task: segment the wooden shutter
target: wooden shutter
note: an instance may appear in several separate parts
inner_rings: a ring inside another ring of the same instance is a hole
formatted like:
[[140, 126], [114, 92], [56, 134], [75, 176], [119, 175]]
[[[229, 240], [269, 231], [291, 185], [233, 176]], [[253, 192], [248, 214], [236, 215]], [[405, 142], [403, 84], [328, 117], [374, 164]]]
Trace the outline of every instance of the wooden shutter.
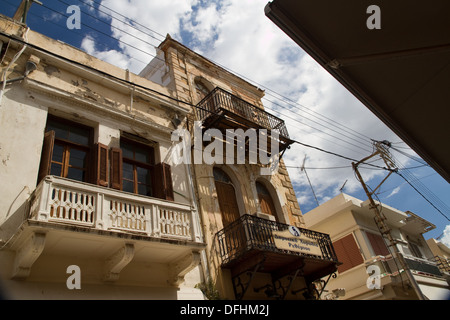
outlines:
[[99, 185], [108, 187], [108, 179], [109, 161], [108, 146], [104, 145], [98, 142], [95, 146], [95, 156], [96, 160], [95, 165], [95, 183]]
[[385, 256], [389, 255], [390, 253], [384, 242], [384, 241], [381, 235], [366, 232], [369, 241], [371, 245], [375, 255], [376, 256], [380, 255]]
[[55, 136], [55, 131], [52, 130], [45, 133], [44, 136], [42, 151], [41, 156], [41, 160], [38, 175], [38, 179], [37, 183], [39, 183], [45, 176], [50, 174], [52, 155], [53, 155], [53, 151]]
[[360, 264], [364, 262], [361, 254], [353, 236], [353, 234], [350, 234], [332, 244], [334, 248], [339, 262], [343, 262], [338, 268], [338, 272], [343, 272]]
[[174, 197], [172, 180], [171, 171], [171, 166], [162, 162], [155, 165], [155, 196], [163, 199], [173, 201]]
[[123, 181], [122, 180], [122, 150], [119, 148], [111, 148], [110, 153], [111, 171], [110, 175], [111, 187], [118, 190], [122, 190]]
[[240, 214], [235, 191], [235, 190], [232, 184], [216, 181], [215, 183], [219, 205], [221, 211], [223, 226], [226, 227], [226, 226], [240, 218]]

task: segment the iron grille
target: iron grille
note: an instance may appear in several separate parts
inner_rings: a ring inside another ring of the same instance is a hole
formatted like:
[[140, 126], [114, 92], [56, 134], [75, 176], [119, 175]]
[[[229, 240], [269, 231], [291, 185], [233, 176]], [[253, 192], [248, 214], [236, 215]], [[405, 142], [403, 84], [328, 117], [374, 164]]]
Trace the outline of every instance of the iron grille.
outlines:
[[283, 231], [288, 229], [289, 225], [269, 220], [246, 214], [242, 216], [237, 220], [227, 226], [216, 234], [218, 251], [223, 266], [243, 255], [250, 250], [255, 250], [268, 251], [303, 256], [331, 261], [338, 262], [330, 237], [326, 234], [311, 230], [302, 228], [298, 228], [302, 234], [313, 240], [317, 241], [321, 251], [321, 256], [312, 255], [295, 251], [286, 250], [278, 248], [275, 244], [273, 235], [273, 231]]
[[254, 123], [258, 127], [270, 130], [278, 130], [280, 136], [289, 139], [289, 135], [284, 121], [260, 108], [259, 108], [236, 96], [218, 87], [217, 87], [207, 95], [203, 100], [199, 102], [196, 109], [198, 120], [203, 121], [212, 115], [216, 115], [223, 111], [227, 111], [241, 118]]

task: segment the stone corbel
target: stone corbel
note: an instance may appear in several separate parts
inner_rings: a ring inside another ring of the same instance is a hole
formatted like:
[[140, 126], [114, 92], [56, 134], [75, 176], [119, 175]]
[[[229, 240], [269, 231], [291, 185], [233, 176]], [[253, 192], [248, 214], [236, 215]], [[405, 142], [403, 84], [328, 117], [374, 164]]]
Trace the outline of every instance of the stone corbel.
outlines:
[[200, 261], [200, 253], [196, 252], [191, 252], [182, 258], [170, 264], [169, 265], [169, 278], [168, 283], [172, 286], [178, 286], [184, 282], [184, 276], [189, 272], [199, 265]]
[[103, 280], [105, 281], [112, 282], [117, 281], [120, 273], [123, 268], [130, 263], [134, 256], [134, 245], [127, 243], [106, 260], [105, 265], [105, 271]]
[[23, 279], [27, 278], [30, 274], [32, 266], [41, 254], [44, 248], [45, 244], [46, 233], [33, 232], [23, 243], [20, 248], [16, 251], [12, 277], [14, 279]]

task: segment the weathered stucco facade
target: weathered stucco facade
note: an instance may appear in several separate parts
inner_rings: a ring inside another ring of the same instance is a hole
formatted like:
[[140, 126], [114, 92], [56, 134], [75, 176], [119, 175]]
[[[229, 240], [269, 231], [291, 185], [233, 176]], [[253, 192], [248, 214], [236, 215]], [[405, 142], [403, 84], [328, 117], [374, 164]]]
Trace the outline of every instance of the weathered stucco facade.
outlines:
[[[2, 15], [0, 23], [2, 81], [3, 88], [0, 109], [0, 195], [0, 267], [2, 294], [9, 299], [203, 299], [203, 295], [195, 286], [202, 281], [201, 253], [204, 247], [190, 173], [186, 165], [171, 165], [168, 155], [172, 146], [171, 133], [174, 129], [172, 119], [176, 116], [182, 118], [191, 110], [173, 100], [177, 97], [172, 90], [99, 60], [75, 48], [32, 31]], [[24, 77], [27, 65], [36, 68]]]

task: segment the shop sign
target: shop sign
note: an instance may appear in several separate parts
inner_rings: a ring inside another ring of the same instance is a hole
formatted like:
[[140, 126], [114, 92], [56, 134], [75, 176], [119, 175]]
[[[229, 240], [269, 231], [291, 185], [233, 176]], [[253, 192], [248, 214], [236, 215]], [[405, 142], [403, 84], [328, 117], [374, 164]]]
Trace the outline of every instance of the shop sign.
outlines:
[[319, 245], [317, 241], [308, 237], [307, 235], [301, 233], [297, 227], [293, 226], [289, 226], [288, 230], [280, 231], [273, 231], [273, 235], [275, 246], [279, 249], [292, 251], [321, 256], [321, 250]]

